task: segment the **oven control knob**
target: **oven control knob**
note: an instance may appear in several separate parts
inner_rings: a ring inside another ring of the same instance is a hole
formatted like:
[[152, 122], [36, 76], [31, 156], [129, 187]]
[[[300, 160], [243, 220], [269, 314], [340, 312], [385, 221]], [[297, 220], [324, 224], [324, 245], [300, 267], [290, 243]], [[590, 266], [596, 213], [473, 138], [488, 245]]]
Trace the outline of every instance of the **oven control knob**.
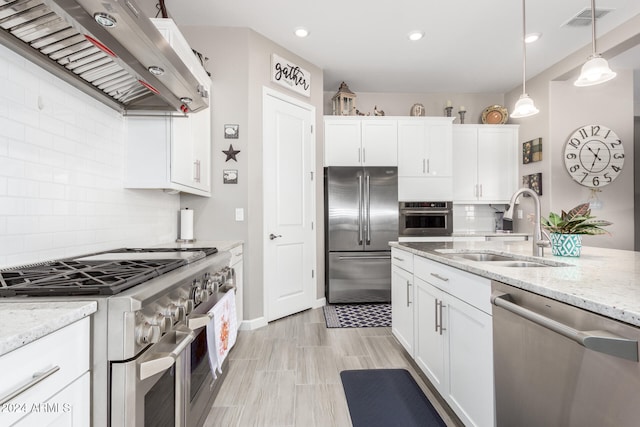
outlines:
[[186, 316], [185, 309], [183, 306], [179, 306], [175, 304], [170, 304], [166, 309], [165, 314], [166, 312], [166, 315], [173, 319], [174, 322], [179, 322], [184, 320]]
[[140, 345], [144, 345], [158, 342], [162, 334], [159, 325], [153, 325], [147, 322], [144, 323], [138, 326], [135, 331], [136, 338], [136, 342]]
[[214, 293], [215, 292], [214, 288], [213, 279], [209, 276], [205, 278], [205, 279], [203, 287], [207, 294], [210, 295]]
[[159, 312], [154, 315], [149, 321], [149, 324], [159, 326], [161, 334], [163, 334], [170, 331], [173, 325], [172, 318]]
[[198, 304], [196, 303], [206, 302], [209, 298], [209, 291], [206, 289], [197, 288], [199, 289], [196, 289], [194, 295], [195, 303]]
[[194, 307], [194, 301], [183, 298], [180, 298], [177, 303], [178, 306], [184, 309], [185, 313], [185, 314], [189, 314], [193, 311]]

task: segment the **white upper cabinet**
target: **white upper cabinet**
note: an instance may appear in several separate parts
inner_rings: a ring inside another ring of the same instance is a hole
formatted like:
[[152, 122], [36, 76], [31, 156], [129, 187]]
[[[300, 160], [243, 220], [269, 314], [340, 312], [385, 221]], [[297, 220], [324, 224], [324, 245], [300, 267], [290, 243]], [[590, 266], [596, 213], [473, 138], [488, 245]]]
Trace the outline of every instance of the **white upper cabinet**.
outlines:
[[435, 200], [448, 201], [452, 200], [453, 194], [452, 174], [453, 170], [452, 161], [452, 117], [417, 117], [398, 120], [398, 151], [399, 201], [414, 201]]
[[453, 132], [453, 183], [454, 195], [453, 199], [455, 203], [508, 203], [511, 196], [518, 187], [519, 180], [517, 176], [518, 158], [518, 125], [453, 125]]
[[410, 120], [399, 120], [398, 125], [398, 176], [429, 177], [446, 177], [452, 175], [452, 118], [423, 117]]
[[385, 117], [324, 116], [324, 148], [325, 152], [324, 159], [325, 166], [397, 166], [397, 143], [398, 139], [397, 120]]
[[[178, 191], [204, 196], [211, 196], [211, 175], [210, 164], [211, 142], [211, 112], [209, 108], [184, 116], [180, 115], [166, 116], [127, 116], [127, 140], [125, 174], [125, 188], [162, 189]], [[188, 44], [171, 20], [153, 20], [157, 27], [206, 90], [210, 92], [211, 80], [191, 50]]]

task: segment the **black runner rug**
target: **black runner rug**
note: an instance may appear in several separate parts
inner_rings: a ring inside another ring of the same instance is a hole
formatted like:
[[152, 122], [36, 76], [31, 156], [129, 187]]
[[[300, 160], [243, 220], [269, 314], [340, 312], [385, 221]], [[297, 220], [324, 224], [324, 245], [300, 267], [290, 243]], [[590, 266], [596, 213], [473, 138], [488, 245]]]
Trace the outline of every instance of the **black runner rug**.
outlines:
[[373, 369], [369, 370], [344, 370], [340, 374], [345, 392], [353, 427], [447, 427], [443, 421], [408, 371], [404, 369]]

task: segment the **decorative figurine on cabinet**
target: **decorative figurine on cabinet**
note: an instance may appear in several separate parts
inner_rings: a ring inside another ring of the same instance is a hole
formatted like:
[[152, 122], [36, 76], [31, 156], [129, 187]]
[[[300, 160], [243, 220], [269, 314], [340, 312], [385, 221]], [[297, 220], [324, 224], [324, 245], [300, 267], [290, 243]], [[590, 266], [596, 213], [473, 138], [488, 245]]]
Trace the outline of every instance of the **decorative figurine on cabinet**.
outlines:
[[334, 95], [332, 99], [333, 111], [333, 115], [352, 115], [356, 110], [355, 99], [357, 95], [351, 91], [345, 82], [341, 82], [338, 92]]

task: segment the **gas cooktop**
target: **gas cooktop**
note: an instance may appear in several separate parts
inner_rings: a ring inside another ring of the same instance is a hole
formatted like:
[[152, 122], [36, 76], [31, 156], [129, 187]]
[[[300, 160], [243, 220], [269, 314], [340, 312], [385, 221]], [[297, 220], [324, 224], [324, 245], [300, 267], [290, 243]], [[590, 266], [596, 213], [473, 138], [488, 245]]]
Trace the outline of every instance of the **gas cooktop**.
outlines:
[[0, 297], [29, 296], [66, 296], [89, 295], [113, 295], [187, 264], [218, 252], [216, 248], [123, 248], [114, 250], [8, 269], [0, 271]]

